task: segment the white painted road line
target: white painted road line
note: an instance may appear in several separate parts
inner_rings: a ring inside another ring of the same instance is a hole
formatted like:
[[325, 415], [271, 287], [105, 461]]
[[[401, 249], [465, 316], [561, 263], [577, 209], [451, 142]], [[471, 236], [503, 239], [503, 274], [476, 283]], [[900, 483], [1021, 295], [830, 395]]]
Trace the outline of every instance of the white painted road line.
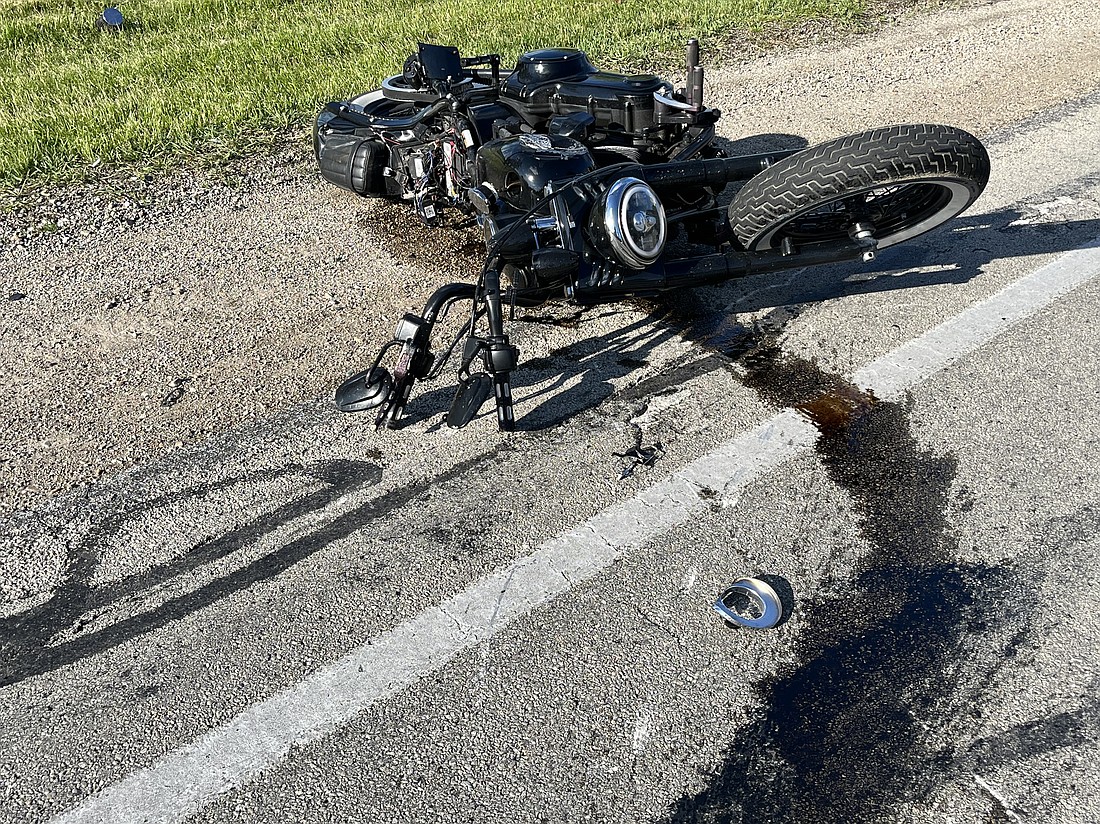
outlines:
[[[57, 824], [80, 822], [175, 822], [195, 813], [223, 792], [248, 783], [297, 744], [305, 744], [327, 734], [368, 707], [446, 665], [454, 657], [609, 566], [622, 553], [681, 524], [705, 505], [697, 492], [704, 486], [730, 496], [759, 476], [815, 442], [818, 431], [798, 413], [785, 409], [752, 431], [725, 444], [627, 501], [604, 510], [569, 532], [542, 544], [533, 554], [478, 581], [445, 602], [376, 637], [282, 693], [252, 706], [233, 720], [87, 799], [83, 804], [52, 819]], [[894, 397], [1100, 273], [1099, 239], [1020, 279], [994, 295], [856, 372], [853, 381], [884, 398]]]
[[1095, 276], [1100, 256], [1100, 238], [1071, 252], [970, 307], [954, 317], [853, 373], [852, 382], [861, 388], [871, 390], [879, 399], [890, 400], [968, 353], [974, 351], [1013, 324], [1025, 318]]

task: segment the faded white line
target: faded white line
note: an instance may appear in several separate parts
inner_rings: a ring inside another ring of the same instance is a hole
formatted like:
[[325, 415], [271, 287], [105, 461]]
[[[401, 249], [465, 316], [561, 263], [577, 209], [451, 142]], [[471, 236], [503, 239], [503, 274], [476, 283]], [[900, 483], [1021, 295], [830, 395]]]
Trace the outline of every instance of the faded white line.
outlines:
[[[624, 550], [641, 544], [681, 524], [704, 505], [698, 493], [704, 486], [730, 497], [753, 480], [815, 442], [818, 433], [810, 423], [792, 410], [783, 410], [747, 434], [726, 443], [629, 500], [606, 509], [574, 529], [541, 545], [533, 554], [478, 581], [445, 602], [376, 637], [286, 691], [254, 705], [228, 723], [87, 799], [83, 804], [53, 819], [56, 824], [80, 822], [176, 822], [200, 810], [218, 795], [249, 782], [296, 745], [305, 744], [327, 734], [362, 711], [446, 665], [454, 657], [608, 567]], [[1099, 239], [1034, 272], [855, 373], [853, 380], [884, 398], [899, 394], [1100, 273]]]
[[1013, 324], [1026, 318], [1059, 297], [1094, 277], [1100, 256], [1100, 237], [1092, 242], [1063, 256], [1050, 264], [1018, 280], [991, 296], [973, 305], [954, 317], [856, 371], [852, 377], [853, 383], [883, 399], [893, 398], [968, 353], [974, 351]]
[[1004, 796], [980, 776], [974, 773], [975, 782], [991, 796], [1000, 806], [1003, 813], [1009, 818], [1014, 821], [1021, 821], [1021, 818], [1010, 805]]

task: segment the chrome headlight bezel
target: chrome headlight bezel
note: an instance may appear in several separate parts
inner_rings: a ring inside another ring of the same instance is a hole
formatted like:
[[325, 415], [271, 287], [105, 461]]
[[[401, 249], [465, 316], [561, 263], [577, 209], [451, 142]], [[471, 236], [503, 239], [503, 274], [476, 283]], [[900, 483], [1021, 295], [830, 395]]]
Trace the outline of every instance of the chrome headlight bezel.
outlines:
[[[656, 193], [645, 181], [634, 177], [625, 177], [617, 180], [603, 193], [592, 212], [589, 223], [589, 235], [597, 249], [606, 256], [613, 256], [619, 263], [636, 270], [642, 270], [653, 264], [662, 255], [667, 239], [667, 222], [663, 205]], [[633, 235], [631, 222], [639, 215], [629, 214], [632, 198], [639, 193], [643, 193], [651, 199], [653, 208], [642, 211], [635, 209], [638, 214], [645, 214], [638, 220], [655, 219], [655, 223], [643, 231], [657, 230], [656, 240], [651, 249], [644, 248]]]

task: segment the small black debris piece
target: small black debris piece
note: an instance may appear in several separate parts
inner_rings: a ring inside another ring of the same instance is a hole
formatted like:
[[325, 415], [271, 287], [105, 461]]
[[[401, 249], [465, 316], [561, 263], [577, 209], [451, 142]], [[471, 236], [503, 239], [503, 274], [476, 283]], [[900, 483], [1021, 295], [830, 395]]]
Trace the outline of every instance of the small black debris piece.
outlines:
[[659, 441], [651, 445], [638, 445], [629, 449], [622, 453], [612, 453], [612, 455], [630, 461], [624, 467], [620, 476], [620, 481], [632, 475], [636, 468], [640, 466], [650, 467], [661, 457], [665, 454], [665, 449]]
[[173, 382], [172, 388], [164, 397], [161, 402], [161, 406], [165, 407], [169, 407], [174, 405], [181, 399], [185, 392], [185, 386], [192, 379], [189, 377], [176, 378]]
[[8, 300], [13, 302], [17, 301], [22, 300], [27, 297], [26, 294], [18, 291], [11, 291], [8, 295]]

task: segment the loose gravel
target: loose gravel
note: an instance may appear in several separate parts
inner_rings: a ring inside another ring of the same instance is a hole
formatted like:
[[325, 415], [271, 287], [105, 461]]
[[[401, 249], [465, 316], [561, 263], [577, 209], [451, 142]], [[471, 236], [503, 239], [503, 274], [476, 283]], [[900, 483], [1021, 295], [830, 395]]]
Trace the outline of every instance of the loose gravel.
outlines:
[[[37, 191], [13, 204], [0, 218], [0, 386], [0, 517], [169, 451], [328, 394], [341, 376], [362, 367], [404, 311], [416, 311], [432, 288], [447, 279], [468, 277], [478, 262], [476, 238], [463, 230], [427, 232], [404, 207], [359, 199], [319, 181], [304, 135], [297, 134], [274, 153], [232, 162], [219, 170], [183, 171], [150, 179], [122, 176], [90, 184]], [[1100, 12], [1094, 3], [1004, 0], [887, 20], [881, 32], [804, 45], [742, 63], [731, 49], [709, 75], [709, 103], [723, 109], [722, 134], [746, 152], [797, 135], [811, 142], [885, 123], [920, 120], [952, 123], [984, 136], [1092, 91], [1100, 58]]]

